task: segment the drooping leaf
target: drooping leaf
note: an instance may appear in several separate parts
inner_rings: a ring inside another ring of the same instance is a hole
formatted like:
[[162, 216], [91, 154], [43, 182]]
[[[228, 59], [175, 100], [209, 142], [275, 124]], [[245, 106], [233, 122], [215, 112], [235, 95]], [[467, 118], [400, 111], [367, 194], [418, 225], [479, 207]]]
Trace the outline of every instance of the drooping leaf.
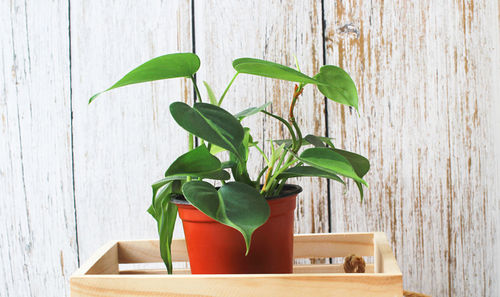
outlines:
[[157, 57], [150, 60], [139, 66], [128, 73], [116, 83], [107, 89], [101, 92], [96, 94], [90, 98], [89, 103], [93, 101], [97, 96], [104, 92], [120, 87], [132, 84], [154, 81], [164, 79], [183, 77], [190, 77], [196, 73], [200, 66], [200, 61], [197, 55], [190, 53], [177, 53], [173, 54], [169, 54]]
[[296, 70], [286, 66], [272, 62], [267, 61], [253, 58], [240, 58], [233, 61], [233, 67], [237, 72], [249, 74], [278, 79], [297, 82], [317, 84], [318, 82], [312, 78]]
[[152, 185], [153, 193], [153, 200], [156, 195], [157, 191], [162, 187], [171, 182], [175, 180], [186, 180], [186, 176], [168, 176], [157, 181]]
[[217, 105], [217, 100], [213, 91], [209, 84], [205, 81], [203, 81], [205, 87], [207, 91], [208, 96], [211, 104], [216, 105]]
[[247, 117], [258, 113], [261, 111], [265, 110], [272, 102], [268, 102], [258, 107], [251, 107], [240, 112], [234, 115], [240, 121]]
[[321, 177], [331, 179], [339, 182], [345, 184], [343, 180], [337, 175], [327, 171], [323, 170], [310, 166], [296, 166], [286, 170], [277, 177], [278, 180], [291, 178], [298, 177]]
[[170, 105], [170, 111], [175, 121], [183, 128], [187, 131], [209, 142], [232, 152], [239, 157], [238, 148], [242, 141], [244, 136], [244, 130], [240, 123], [235, 117], [225, 110], [214, 105], [203, 103], [196, 103], [193, 108], [182, 102], [175, 102]]
[[[349, 161], [357, 175], [362, 178], [369, 171], [370, 167], [370, 165], [369, 160], [362, 156], [351, 152], [338, 149], [335, 149], [336, 152], [342, 155]], [[361, 202], [362, 200], [363, 202], [364, 194], [364, 193], [362, 185], [359, 181], [355, 181], [355, 182], [360, 193]]]
[[192, 205], [208, 216], [221, 223], [236, 229], [242, 234], [245, 241], [247, 254], [249, 252], [252, 234], [258, 227], [265, 223], [270, 213], [269, 205], [257, 189], [245, 184], [237, 182], [232, 182], [224, 184], [218, 191], [214, 186], [206, 182], [200, 181], [191, 181], [184, 184], [182, 190], [185, 197]]
[[201, 145], [196, 148], [182, 155], [175, 160], [169, 167], [165, 173], [165, 176], [199, 176], [201, 177], [214, 172], [222, 170], [221, 163], [218, 158], [212, 155], [208, 150], [205, 145]]
[[154, 218], [157, 222], [158, 232], [159, 235], [160, 251], [161, 256], [167, 268], [168, 273], [172, 275], [172, 264], [171, 245], [177, 212], [177, 205], [170, 203], [173, 185], [174, 181], [168, 181], [169, 185], [165, 184], [161, 190], [156, 196], [157, 186], [158, 184], [153, 185], [153, 202], [148, 211]]
[[366, 175], [370, 168], [370, 164], [368, 159], [358, 154], [343, 150], [337, 149], [334, 151], [340, 154], [346, 158], [352, 166], [357, 175], [362, 178], [362, 177]]
[[349, 161], [342, 155], [329, 148], [308, 148], [300, 155], [299, 159], [305, 163], [319, 169], [321, 169], [332, 173], [341, 175], [362, 183], [362, 184], [367, 185], [365, 181], [360, 177], [356, 173]]
[[358, 99], [357, 90], [354, 82], [350, 76], [344, 70], [339, 67], [331, 65], [325, 65], [320, 68], [320, 72], [313, 77], [322, 84], [316, 84], [320, 92], [328, 98], [339, 103], [354, 107], [357, 111], [358, 107]]

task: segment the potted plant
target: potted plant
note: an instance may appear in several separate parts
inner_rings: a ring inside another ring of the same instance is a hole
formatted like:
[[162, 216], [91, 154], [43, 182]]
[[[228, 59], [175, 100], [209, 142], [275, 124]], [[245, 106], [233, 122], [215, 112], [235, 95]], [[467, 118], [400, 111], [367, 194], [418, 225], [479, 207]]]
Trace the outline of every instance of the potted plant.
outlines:
[[[279, 64], [252, 58], [242, 58], [232, 61], [235, 74], [220, 98], [216, 98], [210, 86], [204, 81], [209, 100], [203, 100], [194, 77], [200, 65], [199, 57], [192, 53], [177, 53], [157, 57], [135, 68], [105, 91], [132, 84], [172, 78], [186, 77], [193, 81], [196, 96], [192, 106], [182, 102], [173, 102], [169, 108], [174, 121], [188, 132], [189, 150], [174, 161], [165, 172], [165, 177], [152, 185], [153, 194], [152, 203], [148, 211], [157, 221], [160, 240], [160, 252], [169, 273], [172, 273], [171, 246], [174, 225], [178, 212], [183, 224], [192, 273], [291, 273], [293, 266], [293, 222], [296, 196], [301, 190], [300, 186], [286, 184], [287, 179], [306, 176], [322, 177], [344, 183], [340, 176], [352, 179], [357, 186], [363, 199], [363, 185], [367, 185], [363, 178], [369, 169], [369, 161], [360, 155], [336, 148], [330, 138], [303, 134], [294, 116], [296, 103], [306, 85], [315, 85], [324, 96], [339, 103], [358, 109], [357, 91], [353, 81], [347, 73], [339, 67], [327, 65], [320, 68], [320, 72], [311, 77], [301, 72], [297, 62], [297, 70]], [[249, 74], [295, 82], [287, 119], [267, 111], [268, 104], [258, 107], [252, 107], [233, 115], [221, 107], [230, 87], [239, 74]], [[257, 141], [252, 138], [250, 129], [243, 125], [244, 119], [260, 112], [276, 119], [276, 123], [286, 127], [291, 139], [270, 140], [271, 153], [266, 156]], [[267, 164], [256, 177], [250, 176], [247, 167], [249, 152], [252, 148], [258, 150]], [[89, 104], [97, 97], [99, 93], [90, 98]], [[200, 145], [195, 145], [196, 136]]]

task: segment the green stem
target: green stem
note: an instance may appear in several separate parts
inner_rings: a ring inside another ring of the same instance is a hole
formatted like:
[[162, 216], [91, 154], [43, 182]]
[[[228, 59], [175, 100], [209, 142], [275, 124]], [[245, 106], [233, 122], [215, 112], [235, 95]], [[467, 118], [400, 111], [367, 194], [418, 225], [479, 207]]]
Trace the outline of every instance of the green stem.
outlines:
[[263, 175], [266, 171], [268, 168], [268, 166], [265, 166], [261, 171], [258, 176], [256, 180], [259, 184], [260, 186], [260, 179], [261, 179]]
[[261, 148], [256, 144], [253, 145], [256, 147], [257, 151], [258, 150], [265, 160], [267, 164], [269, 164], [269, 160]]
[[294, 149], [297, 144], [296, 143], [296, 136], [294, 131], [291, 125], [286, 121], [280, 117], [277, 116], [264, 110], [261, 111], [261, 112], [278, 120], [284, 124], [290, 132], [292, 139]]
[[[270, 185], [273, 184], [273, 183], [277, 176], [283, 172], [289, 167], [295, 163], [299, 161], [297, 160], [293, 160], [289, 162], [288, 162], [280, 169], [271, 176], [267, 183], [266, 189], [262, 189], [266, 192], [271, 192], [270, 189]], [[294, 157], [292, 156], [291, 156], [292, 158]]]
[[193, 83], [195, 90], [196, 93], [198, 98], [199, 98], [199, 102], [202, 102], [202, 98], [200, 92], [196, 83], [196, 81], [194, 77], [195, 76], [192, 76], [190, 77]]
[[227, 93], [229, 89], [238, 75], [239, 73], [238, 71], [233, 77], [232, 79], [226, 88], [218, 102], [218, 106], [220, 106], [222, 104], [223, 100]]

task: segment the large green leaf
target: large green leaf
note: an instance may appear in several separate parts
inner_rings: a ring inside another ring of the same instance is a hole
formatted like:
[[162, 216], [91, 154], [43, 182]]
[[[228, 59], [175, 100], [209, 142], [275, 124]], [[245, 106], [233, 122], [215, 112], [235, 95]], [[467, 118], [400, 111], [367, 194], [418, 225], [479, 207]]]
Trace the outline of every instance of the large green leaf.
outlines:
[[340, 154], [346, 158], [352, 166], [357, 175], [362, 178], [368, 172], [370, 168], [370, 164], [368, 159], [358, 154], [343, 150], [337, 149], [334, 151]]
[[175, 160], [169, 167], [165, 173], [165, 176], [205, 176], [214, 172], [220, 171], [222, 168], [221, 163], [218, 158], [212, 155], [208, 150], [205, 145], [201, 145], [196, 148], [182, 155]]
[[[336, 152], [342, 155], [349, 161], [357, 175], [362, 178], [369, 170], [370, 169], [370, 165], [369, 160], [362, 156], [351, 152], [338, 149], [335, 149]], [[361, 202], [364, 198], [364, 194], [362, 185], [359, 181], [355, 181], [356, 184], [360, 193]]]
[[307, 149], [300, 155], [299, 159], [305, 163], [314, 167], [330, 172], [334, 174], [338, 174], [343, 176], [348, 177], [365, 185], [367, 185], [365, 181], [360, 177], [356, 173], [349, 161], [342, 155], [329, 148], [322, 148], [311, 148]]
[[238, 148], [244, 137], [244, 130], [240, 123], [235, 117], [225, 110], [214, 105], [203, 103], [196, 103], [193, 108], [182, 102], [175, 102], [170, 105], [170, 111], [175, 121], [182, 127], [189, 132], [211, 143], [228, 150], [240, 157]]
[[345, 184], [343, 180], [337, 175], [327, 171], [323, 170], [310, 166], [298, 166], [287, 169], [283, 172], [279, 175], [278, 175], [277, 179], [285, 179], [297, 177], [321, 177], [331, 179], [339, 182]]
[[263, 60], [252, 58], [240, 58], [233, 61], [233, 67], [237, 72], [255, 75], [272, 78], [303, 83], [308, 83], [317, 84], [318, 82], [312, 78], [296, 70], [286, 66], [279, 64]]
[[317, 86], [321, 93], [330, 99], [339, 103], [354, 107], [357, 111], [358, 107], [358, 97], [355, 84], [351, 77], [345, 71], [339, 67], [331, 65], [325, 65], [320, 68], [320, 72], [313, 78], [320, 82]]
[[154, 81], [164, 79], [183, 77], [190, 77], [196, 73], [200, 66], [200, 61], [197, 55], [190, 53], [177, 53], [173, 54], [169, 54], [154, 58], [137, 67], [128, 73], [116, 83], [104, 91], [96, 94], [90, 98], [89, 103], [93, 101], [97, 96], [104, 92], [120, 87], [132, 84]]
[[272, 102], [268, 102], [258, 107], [251, 107], [240, 112], [234, 115], [240, 121], [247, 117], [258, 113], [266, 109]]
[[214, 186], [209, 183], [201, 181], [191, 181], [184, 184], [182, 191], [186, 199], [195, 207], [208, 216], [221, 223], [236, 229], [243, 235], [245, 241], [247, 254], [249, 252], [252, 234], [258, 227], [265, 223], [269, 216], [270, 210], [268, 203], [262, 196], [257, 189], [242, 183], [236, 182], [225, 183], [218, 191]]

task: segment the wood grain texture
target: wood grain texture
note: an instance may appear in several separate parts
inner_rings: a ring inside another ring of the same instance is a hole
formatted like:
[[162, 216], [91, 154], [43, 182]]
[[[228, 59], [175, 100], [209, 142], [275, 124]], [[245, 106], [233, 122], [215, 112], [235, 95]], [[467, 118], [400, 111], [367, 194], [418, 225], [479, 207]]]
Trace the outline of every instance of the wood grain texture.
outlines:
[[[0, 296], [36, 296], [43, 291], [48, 296], [67, 296], [67, 276], [78, 267], [79, 258], [85, 261], [98, 247], [112, 239], [135, 239], [157, 237], [155, 222], [145, 211], [150, 202], [150, 184], [161, 176], [172, 160], [187, 149], [185, 134], [170, 117], [167, 106], [173, 101], [192, 99], [192, 83], [182, 79], [128, 87], [102, 95], [90, 106], [87, 98], [111, 84], [136, 65], [160, 54], [192, 50], [193, 41], [203, 64], [198, 79], [203, 94], [202, 79], [209, 82], [219, 96], [232, 76], [231, 60], [238, 57], [251, 56], [294, 66], [293, 55], [297, 56], [304, 72], [313, 75], [324, 62], [342, 66], [354, 77], [360, 92], [360, 116], [351, 110], [329, 102], [325, 113], [324, 99], [310, 85], [299, 100], [297, 118], [305, 128], [303, 133], [328, 134], [339, 147], [365, 154], [373, 166], [366, 178], [370, 186], [361, 205], [354, 184], [349, 184], [347, 191], [337, 183], [331, 184], [330, 206], [328, 202], [328, 185], [324, 180], [304, 179], [296, 213], [296, 232], [361, 232], [378, 230], [387, 233], [404, 276], [405, 288], [437, 296], [500, 296], [500, 258], [496, 254], [499, 249], [500, 197], [496, 189], [500, 186], [500, 83], [500, 13], [498, 1], [363, 1], [357, 0], [331, 1], [207, 1], [203, 0], [147, 1], [11, 1], [0, 1], [1, 72], [0, 79]], [[272, 110], [286, 116], [294, 84], [242, 75], [230, 90], [223, 106], [234, 112], [272, 100]], [[276, 137], [288, 137], [287, 132], [272, 120], [259, 115], [243, 122], [254, 130], [254, 138], [261, 141]], [[253, 154], [251, 168], [253, 173], [264, 164]], [[175, 236], [183, 236], [179, 225]]]
[[[151, 249], [158, 241], [140, 241], [112, 242], [104, 246], [87, 261], [80, 270], [71, 276], [71, 295], [80, 297], [101, 296], [347, 296], [402, 296], [402, 276], [385, 234], [381, 233], [355, 233], [353, 234], [312, 234], [294, 235], [294, 256], [310, 255], [315, 258], [322, 257], [336, 257], [340, 251], [336, 248], [352, 242], [353, 253], [364, 253], [366, 244], [370, 246], [369, 255], [375, 255], [379, 261], [368, 266], [368, 273], [344, 273], [341, 265], [327, 264], [295, 265], [293, 274], [258, 274], [210, 275], [189, 275], [187, 270], [176, 270], [174, 275], [165, 275], [165, 270], [120, 271], [119, 276], [116, 270], [122, 260], [128, 263], [130, 259], [147, 262], [152, 259], [151, 255], [157, 253], [157, 249]], [[173, 240], [177, 246], [186, 244], [183, 239]], [[315, 246], [313, 251], [309, 246]], [[372, 273], [375, 269], [379, 273]], [[157, 254], [157, 260], [161, 260]]]
[[328, 105], [329, 132], [339, 146], [366, 154], [371, 161], [372, 168], [367, 178], [370, 188], [367, 192], [366, 201], [360, 206], [357, 202], [355, 186], [351, 184], [347, 194], [338, 189], [332, 192], [332, 224], [335, 231], [359, 231], [382, 230], [389, 234], [405, 279], [405, 288], [438, 296], [495, 296], [499, 293], [493, 285], [498, 270], [489, 259], [494, 257], [494, 242], [499, 233], [493, 219], [498, 215], [498, 195], [493, 167], [499, 152], [493, 151], [492, 140], [495, 129], [490, 111], [498, 97], [497, 81], [499, 74], [498, 9], [496, 3], [475, 1], [385, 1], [325, 1], [327, 63], [339, 64], [351, 73], [359, 87], [361, 118], [352, 111], [334, 104]]
[[[198, 78], [209, 82], [220, 96], [235, 72], [231, 65], [232, 60], [242, 57], [252, 57], [269, 60], [295, 68], [294, 55], [298, 58], [302, 72], [311, 75], [317, 73], [321, 64], [323, 50], [321, 24], [321, 3], [317, 1], [230, 1], [195, 1], [195, 30], [196, 52], [202, 60], [202, 66]], [[267, 102], [272, 102], [271, 110], [286, 119], [294, 88], [294, 83], [261, 78], [242, 74], [236, 80], [224, 101], [223, 107], [235, 113], [252, 106], [259, 106]], [[304, 178], [299, 181], [304, 191], [299, 195], [296, 213], [296, 233], [322, 232], [328, 231], [327, 184], [324, 180]], [[325, 133], [323, 100], [313, 86], [308, 86], [298, 101], [295, 114], [304, 135], [310, 134], [321, 135]], [[243, 125], [251, 128], [253, 138], [263, 145], [266, 153], [270, 150], [268, 140], [290, 138], [288, 131], [274, 119], [259, 115], [243, 120]], [[265, 164], [259, 154], [252, 154], [248, 165], [254, 179]], [[296, 179], [289, 182], [297, 183]]]
[[[136, 66], [154, 57], [173, 52], [191, 51], [191, 1], [121, 1], [117, 2], [87, 1], [73, 3], [71, 12], [74, 132], [75, 188], [81, 258], [86, 259], [100, 245], [112, 239], [150, 238], [157, 235], [156, 223], [146, 211], [151, 202], [151, 184], [162, 177], [168, 165], [187, 149], [187, 137], [182, 129], [176, 125], [170, 115], [169, 104], [177, 100], [191, 101], [192, 89], [191, 83], [184, 79], [178, 79], [132, 86], [102, 94], [90, 105], [86, 104], [91, 95], [108, 87]], [[177, 228], [177, 236], [182, 235], [182, 228]]]
[[0, 1], [0, 8], [0, 165], [0, 296], [40, 296], [40, 291], [45, 296], [66, 296], [69, 292], [67, 284], [70, 275], [77, 267], [77, 253], [73, 199], [71, 146], [69, 57], [68, 30], [68, 1], [54, 1], [47, 3], [36, 1]]

